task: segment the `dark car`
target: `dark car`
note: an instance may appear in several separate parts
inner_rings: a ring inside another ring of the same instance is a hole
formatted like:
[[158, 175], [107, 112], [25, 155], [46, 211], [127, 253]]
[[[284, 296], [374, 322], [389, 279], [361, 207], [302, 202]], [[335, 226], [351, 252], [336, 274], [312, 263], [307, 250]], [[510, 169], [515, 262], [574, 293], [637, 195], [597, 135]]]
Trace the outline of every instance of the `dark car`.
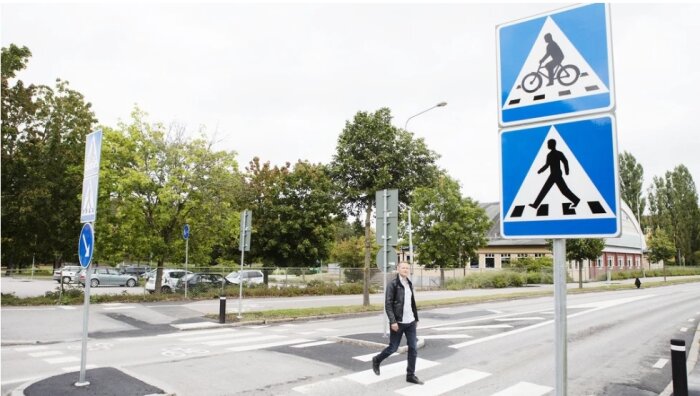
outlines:
[[209, 273], [193, 273], [185, 276], [177, 281], [177, 289], [181, 290], [185, 288], [184, 282], [187, 282], [188, 289], [197, 288], [205, 289], [215, 287], [217, 288], [228, 282], [223, 276], [219, 274]]
[[148, 272], [152, 269], [148, 266], [129, 266], [122, 269], [120, 273], [125, 274], [132, 275], [138, 278], [139, 277]]

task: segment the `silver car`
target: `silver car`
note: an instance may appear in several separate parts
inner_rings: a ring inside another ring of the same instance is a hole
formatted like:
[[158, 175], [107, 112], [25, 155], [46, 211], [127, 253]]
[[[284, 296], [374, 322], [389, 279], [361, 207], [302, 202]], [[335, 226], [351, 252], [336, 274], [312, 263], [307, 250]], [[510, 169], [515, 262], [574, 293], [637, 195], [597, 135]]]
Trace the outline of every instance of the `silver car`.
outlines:
[[58, 269], [54, 270], [53, 275], [53, 280], [54, 280], [60, 283], [63, 279], [63, 283], [66, 284], [78, 281], [78, 276], [80, 271], [84, 269], [80, 266], [72, 266], [68, 265], [70, 266], [65, 266]]
[[[101, 285], [106, 286], [124, 286], [133, 287], [138, 283], [137, 279], [134, 275], [126, 274], [121, 274], [118, 270], [111, 268], [90, 268], [91, 276], [90, 283], [92, 287], [97, 287]], [[83, 285], [85, 285], [85, 269], [80, 274], [79, 282]]]

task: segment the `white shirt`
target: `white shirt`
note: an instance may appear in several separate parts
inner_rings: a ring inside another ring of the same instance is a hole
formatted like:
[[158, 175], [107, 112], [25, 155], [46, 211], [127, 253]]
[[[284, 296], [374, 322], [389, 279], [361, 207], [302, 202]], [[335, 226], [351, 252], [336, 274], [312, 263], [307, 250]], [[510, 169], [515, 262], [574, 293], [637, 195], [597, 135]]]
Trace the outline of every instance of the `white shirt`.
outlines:
[[404, 288], [404, 297], [403, 314], [402, 319], [400, 323], [408, 324], [413, 322], [415, 319], [413, 312], [411, 303], [412, 299], [412, 294], [411, 289], [406, 278], [399, 276], [400, 281]]

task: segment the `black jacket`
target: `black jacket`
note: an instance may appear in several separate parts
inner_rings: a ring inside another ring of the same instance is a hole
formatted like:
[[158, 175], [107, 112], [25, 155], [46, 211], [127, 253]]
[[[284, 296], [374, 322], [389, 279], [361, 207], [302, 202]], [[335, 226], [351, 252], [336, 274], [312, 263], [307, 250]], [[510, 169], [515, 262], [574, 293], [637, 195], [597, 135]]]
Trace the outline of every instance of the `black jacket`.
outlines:
[[[405, 289], [399, 278], [401, 276], [397, 275], [391, 282], [387, 284], [387, 288], [385, 296], [385, 308], [390, 324], [401, 322], [403, 318], [403, 313]], [[411, 292], [411, 306], [415, 320], [418, 321], [418, 315], [411, 281], [407, 279]]]

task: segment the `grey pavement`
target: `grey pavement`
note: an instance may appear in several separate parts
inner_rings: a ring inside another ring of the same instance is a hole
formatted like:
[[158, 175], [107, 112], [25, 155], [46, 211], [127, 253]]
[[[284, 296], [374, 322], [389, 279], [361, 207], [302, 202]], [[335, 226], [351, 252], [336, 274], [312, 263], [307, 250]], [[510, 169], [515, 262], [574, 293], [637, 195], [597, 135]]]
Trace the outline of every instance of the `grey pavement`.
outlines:
[[[86, 370], [86, 381], [91, 383], [86, 386], [78, 387], [74, 384], [79, 373], [77, 372], [63, 374], [24, 384], [10, 393], [13, 396], [25, 395], [30, 396], [74, 395], [97, 396], [118, 396], [169, 395], [174, 393], [169, 392], [163, 382], [156, 378], [145, 378], [122, 369], [111, 367], [102, 367]], [[416, 292], [417, 298], [430, 299], [450, 298], [460, 296], [483, 296], [526, 291], [540, 291], [552, 289], [552, 285], [523, 288], [514, 288], [502, 290], [479, 290]], [[700, 395], [700, 365], [697, 364], [700, 339], [700, 326], [696, 333], [689, 352], [688, 365], [690, 395]], [[380, 350], [387, 344], [388, 339], [377, 333], [371, 334], [364, 334], [346, 335], [337, 339], [338, 342], [356, 343]], [[604, 286], [605, 282], [584, 283], [584, 287]], [[662, 281], [663, 277], [642, 279], [642, 288], [645, 282], [654, 281]], [[615, 284], [624, 284], [633, 283], [634, 279], [611, 282]], [[670, 395], [673, 389], [671, 385], [660, 395]], [[211, 321], [202, 322], [203, 327], [210, 328], [214, 325]], [[578, 283], [569, 283], [567, 288], [578, 288]], [[196, 326], [186, 327], [186, 331], [200, 328]], [[423, 344], [419, 343], [419, 348], [424, 345], [424, 340]], [[192, 304], [187, 307], [193, 309]], [[403, 349], [407, 348], [402, 344]]]

